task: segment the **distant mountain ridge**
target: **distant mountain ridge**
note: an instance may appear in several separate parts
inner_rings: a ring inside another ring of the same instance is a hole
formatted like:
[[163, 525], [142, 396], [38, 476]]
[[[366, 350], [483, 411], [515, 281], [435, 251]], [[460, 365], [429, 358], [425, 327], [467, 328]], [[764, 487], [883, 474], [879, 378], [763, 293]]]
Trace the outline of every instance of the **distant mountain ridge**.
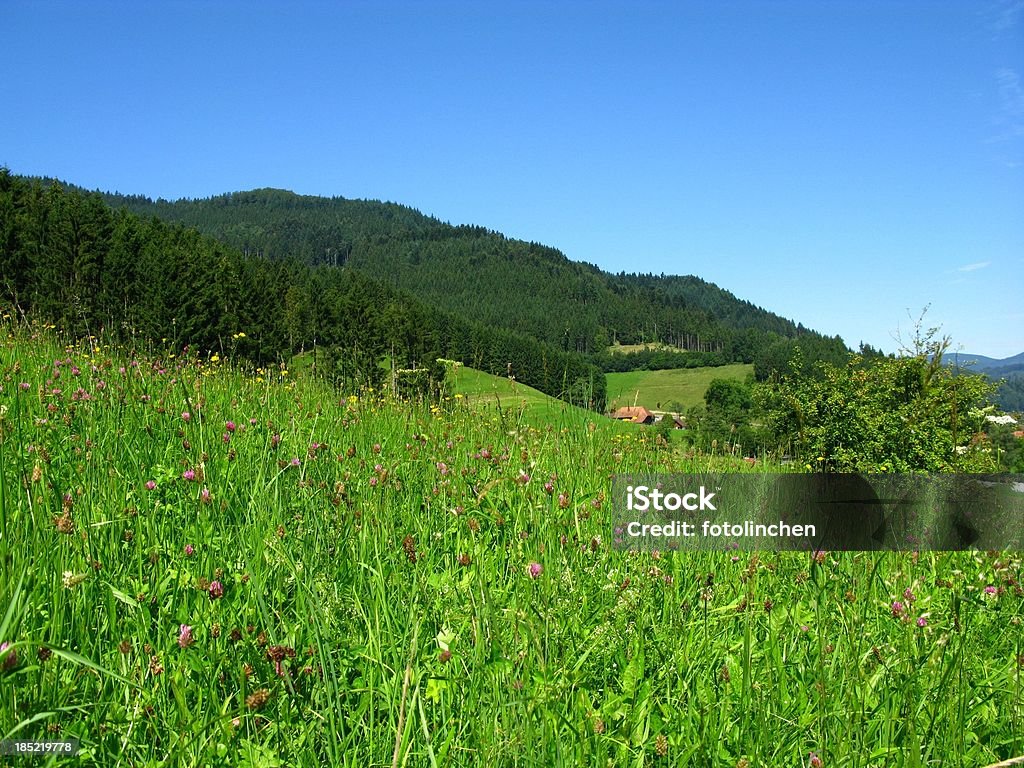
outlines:
[[944, 358], [948, 364], [962, 369], [967, 372], [984, 374], [992, 380], [1002, 382], [996, 395], [995, 401], [1003, 410], [1019, 412], [1024, 411], [1024, 353], [1001, 359], [997, 359], [985, 356], [959, 352], [947, 352]]
[[975, 372], [1007, 374], [1016, 371], [1024, 371], [1024, 352], [1002, 359], [997, 359], [981, 355], [959, 352], [947, 352], [945, 356], [946, 361], [950, 364], [970, 369]]

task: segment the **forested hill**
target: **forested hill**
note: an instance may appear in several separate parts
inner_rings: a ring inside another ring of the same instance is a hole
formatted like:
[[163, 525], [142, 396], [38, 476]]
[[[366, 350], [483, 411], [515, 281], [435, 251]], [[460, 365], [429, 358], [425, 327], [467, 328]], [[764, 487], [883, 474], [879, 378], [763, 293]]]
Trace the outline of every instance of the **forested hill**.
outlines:
[[611, 343], [631, 344], [658, 341], [688, 350], [715, 354], [715, 362], [753, 361], [757, 352], [782, 340], [800, 337], [841, 354], [845, 349], [841, 339], [826, 339], [697, 277], [609, 274], [590, 264], [570, 261], [558, 250], [535, 243], [515, 240], [479, 226], [454, 226], [394, 203], [305, 196], [281, 190], [262, 189], [197, 200], [155, 201], [145, 197], [105, 194], [106, 202], [139, 214], [188, 225], [244, 252], [274, 260], [292, 257], [310, 265], [323, 264], [360, 270], [434, 306], [488, 325], [520, 332], [561, 349], [588, 354], [601, 353]]
[[317, 367], [348, 389], [378, 385], [383, 375], [381, 361], [388, 358], [396, 369], [428, 370], [434, 381], [439, 381], [438, 358], [455, 359], [494, 374], [511, 375], [545, 393], [597, 409], [603, 408], [605, 376], [580, 354], [563, 351], [520, 333], [474, 321], [428, 305], [405, 292], [384, 284], [362, 271], [310, 265], [291, 258], [270, 259], [243, 252], [185, 226], [110, 208], [99, 195], [13, 175], [0, 167], [0, 305], [55, 324], [74, 335], [107, 333], [126, 340], [161, 340], [178, 350], [185, 344], [205, 354], [228, 351], [258, 363], [287, 362], [298, 353], [314, 351]]

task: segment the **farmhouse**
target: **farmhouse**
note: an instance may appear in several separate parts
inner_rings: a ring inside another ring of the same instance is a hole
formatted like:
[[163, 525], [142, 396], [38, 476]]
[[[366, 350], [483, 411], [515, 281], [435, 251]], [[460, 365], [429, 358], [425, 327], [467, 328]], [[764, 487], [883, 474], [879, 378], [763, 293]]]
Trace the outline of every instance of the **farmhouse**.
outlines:
[[630, 406], [620, 408], [612, 414], [612, 418], [623, 421], [627, 421], [638, 424], [653, 424], [656, 418], [652, 412], [641, 406]]

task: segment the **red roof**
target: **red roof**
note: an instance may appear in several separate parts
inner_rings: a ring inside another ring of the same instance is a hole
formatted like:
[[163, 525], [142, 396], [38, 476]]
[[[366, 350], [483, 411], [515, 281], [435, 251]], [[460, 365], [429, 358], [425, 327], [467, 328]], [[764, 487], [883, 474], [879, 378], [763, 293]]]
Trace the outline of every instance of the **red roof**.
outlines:
[[639, 424], [647, 423], [654, 419], [654, 414], [642, 406], [637, 406], [633, 407], [624, 407], [620, 408], [612, 414], [612, 417], [619, 420], [627, 420]]

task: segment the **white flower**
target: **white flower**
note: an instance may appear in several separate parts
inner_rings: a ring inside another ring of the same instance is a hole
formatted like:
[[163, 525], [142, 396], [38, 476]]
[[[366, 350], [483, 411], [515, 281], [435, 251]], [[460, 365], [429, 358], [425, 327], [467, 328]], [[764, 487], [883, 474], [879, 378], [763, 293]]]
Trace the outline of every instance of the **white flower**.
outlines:
[[1017, 421], [1010, 414], [992, 415], [986, 415], [986, 421], [993, 424], [1004, 425], [1017, 424]]
[[87, 574], [75, 574], [71, 571], [63, 571], [63, 586], [68, 589], [72, 589], [82, 582], [87, 578]]

